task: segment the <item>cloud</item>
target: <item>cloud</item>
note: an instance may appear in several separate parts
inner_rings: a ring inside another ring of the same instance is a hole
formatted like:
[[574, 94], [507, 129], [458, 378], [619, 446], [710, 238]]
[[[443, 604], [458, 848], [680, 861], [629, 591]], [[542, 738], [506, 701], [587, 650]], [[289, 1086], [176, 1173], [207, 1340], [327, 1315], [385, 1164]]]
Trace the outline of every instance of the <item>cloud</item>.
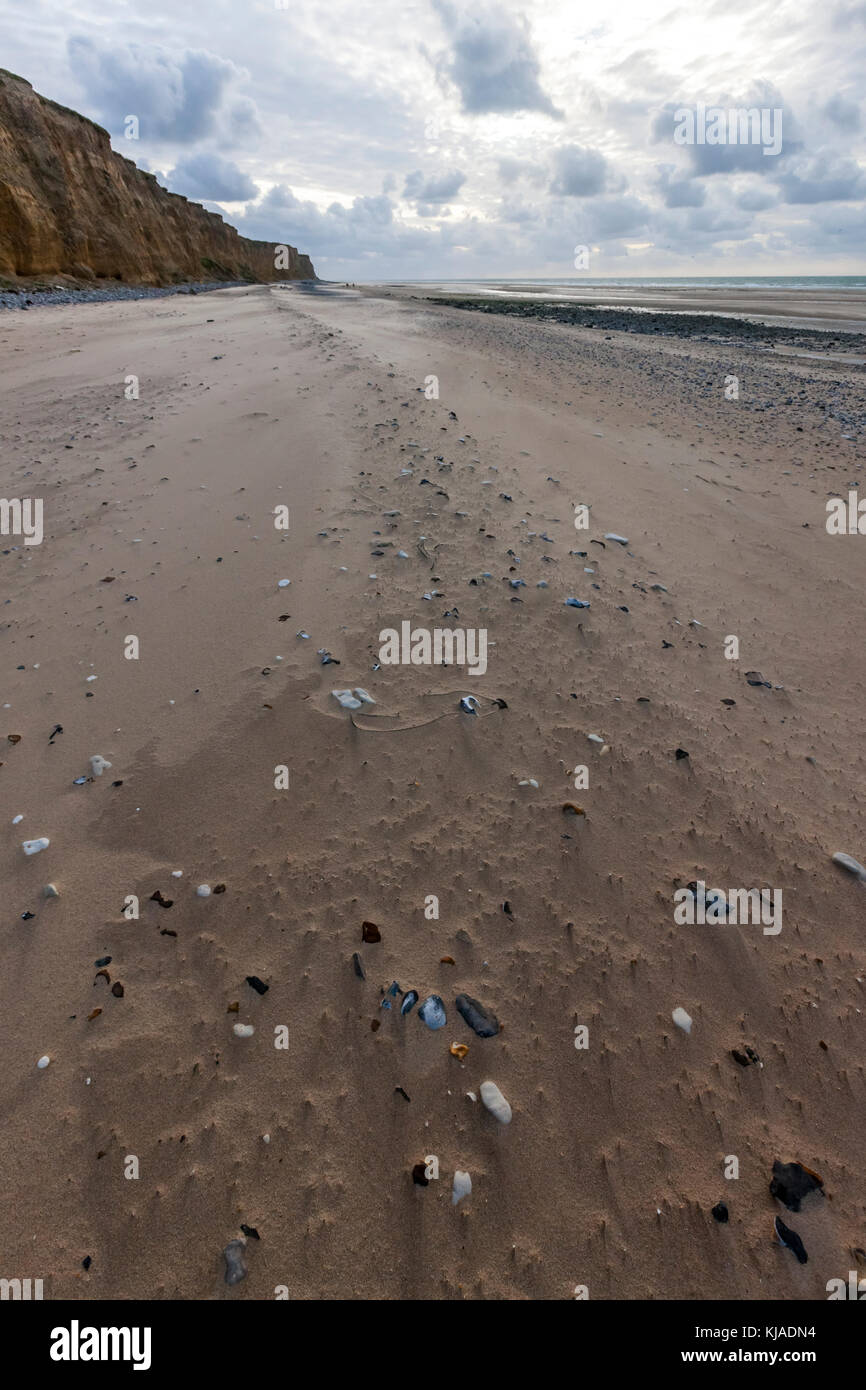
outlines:
[[439, 14], [451, 40], [451, 52], [439, 61], [439, 71], [450, 79], [460, 91], [463, 111], [474, 114], [537, 111], [558, 119], [563, 116], [540, 86], [540, 65], [532, 44], [528, 22], [523, 16], [513, 16], [502, 10], [477, 9], [471, 14], [459, 15], [449, 0], [433, 0], [434, 7]]
[[704, 205], [706, 195], [703, 186], [691, 180], [675, 177], [675, 166], [669, 165], [658, 166], [657, 187], [662, 194], [665, 207], [669, 208], [692, 207], [700, 207]]
[[168, 185], [171, 190], [198, 201], [205, 199], [230, 202], [254, 200], [259, 192], [257, 185], [232, 162], [212, 153], [200, 152], [186, 155], [180, 159], [168, 176]]
[[[770, 83], [761, 82], [754, 85], [746, 97], [736, 97], [723, 93], [716, 97], [703, 97], [700, 104], [706, 111], [705, 125], [700, 119], [697, 102], [668, 102], [656, 114], [651, 125], [651, 141], [668, 144], [672, 152], [684, 151], [693, 177], [749, 172], [765, 176], [775, 176], [778, 172], [779, 161], [796, 154], [804, 148], [797, 120], [791, 107], [786, 105], [780, 92]], [[724, 143], [698, 143], [699, 138], [711, 132], [716, 113], [723, 113], [719, 132]], [[675, 131], [685, 129], [684, 112], [694, 112], [694, 131], [688, 131], [689, 144], [675, 140]], [[740, 117], [728, 119], [729, 112], [758, 112], [757, 116], [741, 126]], [[773, 148], [776, 153], [764, 153], [767, 148]]]
[[791, 204], [811, 204], [835, 201], [854, 201], [866, 198], [866, 174], [854, 159], [833, 159], [823, 155], [803, 161], [797, 167], [781, 175], [778, 181], [784, 202]]
[[407, 176], [402, 196], [408, 200], [437, 205], [447, 203], [456, 197], [466, 180], [466, 175], [455, 169], [425, 178], [421, 171], [417, 170]]
[[615, 191], [624, 186], [624, 180], [613, 175], [607, 160], [599, 151], [568, 144], [557, 149], [553, 158], [554, 173], [549, 192], [557, 196], [590, 197], [603, 193]]
[[861, 125], [861, 112], [857, 103], [846, 99], [839, 95], [835, 95], [822, 107], [822, 113], [836, 125], [842, 129], [851, 130], [859, 130]]
[[[117, 43], [102, 45], [87, 37], [75, 34], [68, 40], [67, 49], [72, 68], [87, 97], [88, 103], [113, 134], [121, 130], [127, 114], [139, 117], [140, 139], [189, 143], [214, 133], [227, 90], [243, 73], [230, 61], [203, 50], [188, 49], [175, 54], [159, 47]], [[244, 103], [235, 103], [229, 120], [249, 127], [256, 108], [248, 98]]]
[[737, 206], [743, 210], [753, 212], [762, 211], [776, 204], [778, 200], [774, 194], [758, 187], [750, 187], [738, 194], [735, 200]]
[[510, 185], [522, 179], [535, 184], [540, 184], [544, 179], [544, 170], [536, 161], [511, 157], [503, 157], [498, 162], [499, 175], [504, 183]]

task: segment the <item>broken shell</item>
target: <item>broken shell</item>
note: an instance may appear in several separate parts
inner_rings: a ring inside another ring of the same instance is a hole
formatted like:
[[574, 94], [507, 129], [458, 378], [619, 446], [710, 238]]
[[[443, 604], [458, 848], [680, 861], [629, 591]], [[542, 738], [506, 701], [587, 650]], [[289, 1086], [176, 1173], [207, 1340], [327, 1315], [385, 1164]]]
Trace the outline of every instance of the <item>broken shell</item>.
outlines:
[[837, 852], [832, 855], [833, 862], [842, 867], [862, 881], [866, 880], [866, 868], [858, 861], [846, 853], [842, 852]]
[[332, 690], [331, 694], [343, 708], [354, 710], [362, 708], [362, 701], [356, 698], [350, 689], [344, 690]]
[[443, 1000], [437, 995], [433, 994], [427, 997], [419, 1008], [419, 1018], [432, 1030], [437, 1030], [445, 1026], [447, 1019]]
[[454, 1175], [452, 1191], [452, 1204], [456, 1205], [466, 1196], [471, 1194], [472, 1188], [471, 1177], [466, 1171], [458, 1170]]
[[562, 807], [562, 812], [568, 814], [579, 816], [585, 816], [585, 811], [574, 802], [565, 802]]
[[462, 1061], [464, 1060], [467, 1055], [469, 1050], [468, 1045], [454, 1042], [450, 1046], [450, 1054], [457, 1057]]
[[36, 839], [23, 841], [22, 845], [25, 855], [33, 855], [43, 850], [49, 846], [50, 842], [47, 837], [41, 837]]

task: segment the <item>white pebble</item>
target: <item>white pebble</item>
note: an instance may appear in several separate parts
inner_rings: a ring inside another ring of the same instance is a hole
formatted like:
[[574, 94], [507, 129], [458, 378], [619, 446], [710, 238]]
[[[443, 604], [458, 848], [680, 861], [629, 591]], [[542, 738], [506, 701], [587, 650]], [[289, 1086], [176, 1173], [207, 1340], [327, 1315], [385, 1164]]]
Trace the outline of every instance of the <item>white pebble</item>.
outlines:
[[102, 756], [97, 754], [91, 756], [90, 760], [91, 772], [94, 777], [100, 777], [105, 769], [112, 767], [112, 763], [108, 761]]
[[252, 1036], [255, 1030], [253, 1025], [236, 1023], [233, 1027], [233, 1031], [236, 1036], [242, 1038], [247, 1038]]
[[692, 1019], [683, 1008], [679, 1007], [672, 1012], [672, 1018], [676, 1026], [680, 1028], [688, 1034], [690, 1034], [692, 1026]]
[[472, 1188], [471, 1178], [467, 1171], [457, 1170], [454, 1175], [452, 1193], [452, 1204], [456, 1205], [466, 1196], [471, 1194]]
[[49, 846], [50, 842], [47, 837], [41, 837], [39, 838], [22, 842], [22, 847], [26, 855], [33, 855], [43, 850]]
[[197, 897], [206, 898], [211, 895], [211, 889], [209, 885], [206, 884], [202, 884], [197, 887], [196, 891]]
[[23, 819], [23, 814], [18, 814], [13, 818], [12, 823], [14, 825], [18, 825]]
[[50, 1062], [50, 1056], [46, 1054], [41, 1057], [38, 1060], [36, 1065], [38, 1069], [43, 1069], [47, 1068]]
[[287, 579], [283, 579], [278, 582], [278, 587], [282, 589], [290, 585], [291, 581]]
[[480, 1090], [482, 1102], [485, 1106], [501, 1124], [506, 1125], [510, 1123], [512, 1118], [512, 1109], [509, 1103], [495, 1083], [491, 1081], [486, 1081], [481, 1084]]
[[179, 870], [172, 871], [171, 876], [178, 878], [183, 877], [183, 871]]

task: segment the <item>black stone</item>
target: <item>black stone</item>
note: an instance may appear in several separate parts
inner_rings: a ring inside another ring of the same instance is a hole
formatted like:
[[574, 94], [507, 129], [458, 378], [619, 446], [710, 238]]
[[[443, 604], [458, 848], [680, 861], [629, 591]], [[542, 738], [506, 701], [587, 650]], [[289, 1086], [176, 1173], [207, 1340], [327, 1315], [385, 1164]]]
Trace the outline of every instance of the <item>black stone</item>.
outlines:
[[783, 1164], [778, 1159], [773, 1162], [773, 1177], [770, 1184], [770, 1193], [786, 1206], [789, 1210], [796, 1212], [800, 1211], [802, 1199], [813, 1191], [820, 1191], [823, 1187], [823, 1181], [818, 1174], [812, 1172], [798, 1163]]
[[458, 1011], [466, 1022], [479, 1037], [491, 1037], [497, 1035], [500, 1030], [500, 1025], [496, 1016], [476, 1000], [467, 994], [462, 994], [457, 996], [455, 1003]]

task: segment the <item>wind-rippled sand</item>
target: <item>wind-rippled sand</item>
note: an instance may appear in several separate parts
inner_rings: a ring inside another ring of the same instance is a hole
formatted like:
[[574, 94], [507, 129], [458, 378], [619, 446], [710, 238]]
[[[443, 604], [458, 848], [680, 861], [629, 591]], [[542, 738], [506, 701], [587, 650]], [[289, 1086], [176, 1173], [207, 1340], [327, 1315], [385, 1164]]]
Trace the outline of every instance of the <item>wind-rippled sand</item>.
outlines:
[[[43, 309], [1, 318], [5, 495], [44, 497], [44, 544], [3, 539], [3, 837], [2, 1238], [5, 1277], [41, 1277], [50, 1298], [274, 1298], [569, 1299], [582, 1284], [593, 1298], [824, 1298], [827, 1280], [846, 1276], [864, 1242], [864, 889], [829, 861], [837, 849], [864, 859], [864, 537], [826, 534], [826, 497], [861, 484], [863, 378], [856, 366], [785, 360], [749, 349], [476, 315], [410, 298], [255, 288], [189, 298]], [[375, 666], [381, 630], [401, 623], [486, 629], [489, 668], [473, 681], [454, 667]], [[673, 892], [693, 879], [718, 887], [783, 889], [784, 928], [676, 925]], [[774, 1158], [818, 1170], [827, 1191], [790, 1216], [768, 1193]], [[390, 983], [444, 998], [449, 1022], [440, 1032], [379, 1006]], [[394, 720], [350, 719], [328, 692], [358, 685]], [[503, 1031], [479, 1039], [453, 1007], [463, 991], [497, 1014]], [[228, 1288], [221, 1250], [245, 1228], [248, 1277]], [[493, 1079], [514, 1110], [507, 1126], [466, 1095]], [[777, 1213], [799, 1232], [810, 1258], [803, 1266], [773, 1238]], [[436, 1156], [440, 1180], [413, 1185], [413, 1166]], [[472, 1195], [451, 1205], [454, 1171], [471, 1174]], [[730, 1052], [750, 1046], [764, 1066], [739, 1067]], [[574, 503], [591, 505], [589, 531], [574, 530]], [[467, 689], [482, 700], [479, 716], [457, 710]], [[94, 753], [113, 766], [83, 786]], [[20, 843], [40, 835], [51, 845], [29, 858]], [[362, 944], [362, 921], [379, 925], [381, 942]], [[573, 789], [574, 766], [589, 767], [589, 789]], [[140, 898], [139, 920], [123, 919], [126, 895]], [[671, 1021], [680, 1006], [694, 1021], [688, 1036]], [[739, 636], [740, 661], [725, 660], [726, 636]], [[289, 532], [273, 527], [278, 505], [290, 507]], [[139, 377], [139, 400], [123, 397], [128, 375]], [[774, 688], [747, 684], [755, 668]]]

